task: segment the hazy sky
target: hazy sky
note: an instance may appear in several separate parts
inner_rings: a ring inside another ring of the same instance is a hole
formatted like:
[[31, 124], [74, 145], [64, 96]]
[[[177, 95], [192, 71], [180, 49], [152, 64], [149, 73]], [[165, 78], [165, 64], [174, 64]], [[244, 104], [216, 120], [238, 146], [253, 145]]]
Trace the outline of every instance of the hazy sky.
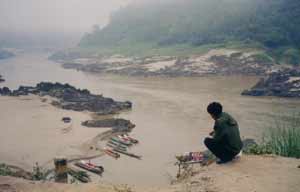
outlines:
[[116, 10], [130, 2], [132, 0], [0, 0], [0, 30], [4, 31], [23, 32], [59, 32], [70, 33], [68, 32], [82, 33], [90, 30], [94, 24], [105, 24], [108, 20], [109, 16], [112, 11]]

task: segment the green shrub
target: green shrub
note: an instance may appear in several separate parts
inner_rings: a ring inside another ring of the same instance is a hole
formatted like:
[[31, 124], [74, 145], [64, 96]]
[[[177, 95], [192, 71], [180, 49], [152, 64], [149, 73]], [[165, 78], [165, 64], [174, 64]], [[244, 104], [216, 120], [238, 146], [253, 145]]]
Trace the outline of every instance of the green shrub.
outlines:
[[283, 62], [288, 63], [286, 64], [299, 65], [300, 63], [300, 51], [298, 49], [290, 48], [291, 49], [287, 49], [283, 54], [282, 58]]
[[264, 53], [258, 53], [254, 55], [252, 55], [253, 60], [254, 58], [256, 62], [263, 63], [273, 63], [273, 61], [272, 56], [271, 58], [268, 54]]
[[265, 138], [273, 153], [281, 156], [290, 157], [300, 158], [300, 122], [299, 118], [296, 117], [298, 116], [291, 116], [293, 117], [289, 117], [283, 118], [284, 117], [279, 118], [275, 124], [275, 126], [269, 129], [268, 133]]
[[259, 155], [268, 154], [272, 154], [272, 151], [269, 145], [265, 144], [253, 144], [247, 147], [247, 148], [243, 150], [244, 153], [249, 154]]
[[12, 172], [9, 167], [5, 164], [0, 164], [0, 175], [3, 176], [7, 176], [12, 175]]
[[245, 153], [258, 155], [265, 154], [275, 154], [280, 156], [289, 157], [300, 158], [300, 123], [299, 114], [298, 115], [286, 117], [278, 117], [275, 121], [274, 125], [268, 129], [264, 136], [261, 144], [254, 144], [248, 147], [244, 151]]

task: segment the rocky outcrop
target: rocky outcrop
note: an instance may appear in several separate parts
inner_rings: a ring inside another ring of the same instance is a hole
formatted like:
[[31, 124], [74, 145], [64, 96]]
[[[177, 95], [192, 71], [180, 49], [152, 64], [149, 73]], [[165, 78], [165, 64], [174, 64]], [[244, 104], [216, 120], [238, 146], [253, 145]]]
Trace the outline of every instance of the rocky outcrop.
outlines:
[[249, 90], [242, 91], [242, 95], [257, 96], [268, 96], [289, 97], [296, 97], [300, 98], [300, 68], [296, 68], [294, 69], [287, 69], [276, 72], [271, 73], [268, 77], [264, 78], [261, 79], [254, 87]]
[[78, 89], [68, 84], [41, 82], [34, 87], [26, 86], [20, 86], [19, 89], [11, 91], [8, 87], [0, 88], [0, 95], [11, 96], [18, 96], [32, 94], [43, 96], [50, 96], [57, 99], [51, 104], [60, 108], [68, 110], [81, 111], [88, 111], [103, 115], [109, 114], [113, 114], [117, 113], [122, 110], [131, 109], [133, 104], [129, 101], [123, 102], [114, 101], [113, 99], [104, 97], [100, 95], [91, 94], [89, 90], [83, 89], [84, 90]]
[[100, 128], [111, 128], [116, 131], [127, 131], [127, 132], [132, 130], [135, 126], [135, 125], [128, 120], [122, 119], [118, 119], [110, 118], [112, 119], [94, 120], [90, 120], [82, 122], [82, 125], [87, 127]]
[[133, 76], [169, 76], [173, 77], [180, 76], [201, 76], [214, 74], [221, 75], [262, 75], [271, 70], [274, 65], [274, 60], [262, 51], [255, 50], [249, 51], [244, 51], [225, 49], [213, 49], [204, 54], [177, 57], [171, 56], [162, 56], [158, 55], [143, 57], [126, 57], [118, 55], [110, 56], [108, 57], [92, 55], [77, 55], [69, 53], [62, 53], [58, 54], [60, 57], [54, 55], [54, 61], [62, 63], [63, 68], [70, 69], [74, 69], [87, 72], [98, 73], [108, 73]]

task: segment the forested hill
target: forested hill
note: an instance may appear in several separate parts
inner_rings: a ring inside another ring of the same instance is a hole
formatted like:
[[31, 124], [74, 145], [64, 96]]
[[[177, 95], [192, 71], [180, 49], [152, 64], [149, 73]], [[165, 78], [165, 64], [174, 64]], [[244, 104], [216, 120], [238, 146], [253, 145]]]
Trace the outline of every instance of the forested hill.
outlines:
[[171, 46], [179, 44], [187, 44], [197, 46], [209, 44], [224, 43], [231, 41], [248, 42], [258, 42], [268, 48], [288, 47], [300, 48], [300, 0], [163, 0], [162, 2], [157, 0], [149, 0], [145, 2], [136, 1], [112, 14], [110, 23], [102, 29], [95, 27], [94, 31], [85, 35], [80, 42], [80, 47], [112, 47], [125, 45], [129, 45], [135, 43], [149, 43], [160, 46]]

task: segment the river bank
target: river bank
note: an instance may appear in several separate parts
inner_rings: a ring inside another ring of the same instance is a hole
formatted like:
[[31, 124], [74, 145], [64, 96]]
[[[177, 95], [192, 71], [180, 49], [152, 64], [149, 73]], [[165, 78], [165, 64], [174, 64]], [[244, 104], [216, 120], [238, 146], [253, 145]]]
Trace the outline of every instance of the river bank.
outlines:
[[186, 192], [221, 192], [244, 191], [271, 192], [280, 192], [284, 191], [289, 192], [296, 192], [300, 186], [299, 180], [300, 176], [298, 167], [300, 163], [297, 159], [279, 157], [275, 156], [262, 156], [244, 155], [239, 160], [225, 165], [219, 165], [213, 164], [207, 167], [201, 168], [195, 165], [193, 169], [194, 175], [175, 184], [165, 187], [159, 187], [155, 186], [143, 188], [138, 186], [130, 185], [123, 185], [111, 184], [103, 182], [99, 183], [70, 185], [71, 184], [60, 184], [48, 182], [35, 182], [9, 177], [0, 176], [0, 191], [11, 192], [19, 191], [28, 192], [36, 191], [55, 192], [81, 191], [100, 192], [141, 192], [175, 192], [179, 191]]
[[65, 69], [74, 69], [87, 72], [98, 73], [104, 73], [124, 75], [135, 76], [167, 76], [171, 77], [188, 76], [224, 75], [263, 75], [282, 66], [276, 65], [275, 60], [265, 54], [264, 50], [254, 49], [247, 49], [243, 50], [233, 49], [212, 49], [202, 53], [184, 56], [178, 56], [156, 55], [141, 57], [133, 57], [118, 55], [106, 56], [94, 54], [86, 54], [79, 52], [57, 52], [48, 58], [61, 64]]
[[257, 84], [250, 89], [248, 90], [244, 90], [241, 95], [256, 96], [274, 96], [281, 97], [300, 98], [300, 68], [298, 67], [299, 68], [286, 69], [271, 73], [270, 75], [266, 77], [261, 79]]

